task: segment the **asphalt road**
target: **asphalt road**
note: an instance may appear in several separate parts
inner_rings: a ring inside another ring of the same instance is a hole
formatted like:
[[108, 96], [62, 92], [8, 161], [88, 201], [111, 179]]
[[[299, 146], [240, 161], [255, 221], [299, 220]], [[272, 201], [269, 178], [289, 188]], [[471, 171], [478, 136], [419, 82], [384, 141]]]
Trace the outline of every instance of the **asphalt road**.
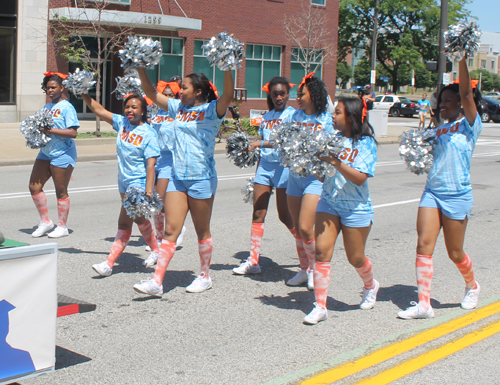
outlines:
[[[58, 318], [57, 327], [57, 369], [55, 373], [25, 380], [22, 384], [267, 384], [293, 383], [333, 364], [344, 362], [396, 341], [401, 341], [419, 331], [429, 329], [454, 317], [468, 314], [459, 308], [465, 284], [457, 269], [448, 259], [441, 237], [435, 250], [432, 301], [436, 319], [405, 321], [396, 318], [396, 313], [417, 298], [413, 256], [416, 242], [415, 222], [419, 198], [426, 178], [409, 173], [398, 157], [396, 143], [380, 146], [376, 176], [369, 182], [375, 211], [375, 222], [367, 244], [367, 254], [372, 260], [376, 277], [381, 283], [377, 305], [371, 312], [358, 309], [362, 283], [355, 271], [347, 262], [340, 239], [332, 260], [332, 276], [328, 299], [329, 319], [315, 326], [304, 326], [301, 319], [312, 309], [314, 295], [305, 288], [290, 288], [283, 283], [297, 271], [298, 262], [293, 239], [277, 218], [274, 201], [267, 218], [261, 257], [262, 274], [250, 277], [234, 276], [230, 270], [249, 254], [251, 206], [243, 203], [241, 192], [254, 169], [238, 170], [222, 155], [216, 156], [219, 181], [212, 222], [212, 231], [215, 243], [211, 271], [213, 289], [200, 294], [185, 293], [185, 288], [199, 272], [199, 260], [195, 233], [189, 218], [183, 244], [176, 253], [166, 274], [163, 300], [144, 297], [133, 291], [132, 285], [151, 275], [153, 271], [140, 264], [147, 255], [137, 227], [111, 278], [97, 278], [90, 265], [106, 258], [114, 239], [120, 203], [117, 187], [117, 161], [79, 162], [70, 185], [71, 207], [68, 224], [71, 235], [59, 240], [58, 293], [97, 304], [97, 311]], [[499, 300], [500, 272], [498, 265], [500, 163], [500, 124], [486, 124], [478, 143], [472, 163], [472, 178], [475, 202], [466, 237], [466, 250], [472, 258], [481, 290], [480, 305]], [[500, 338], [498, 334], [396, 381], [400, 384], [491, 384], [499, 382]], [[34, 244], [50, 242], [46, 237], [35, 239], [29, 236], [39, 219], [27, 189], [31, 166], [1, 167], [3, 182], [0, 186], [0, 228], [5, 237]], [[472, 326], [429, 344], [337, 383], [349, 384], [416, 356], [451, 339], [459, 338], [473, 330]], [[50, 180], [46, 188], [52, 220], [57, 218], [53, 187]]]

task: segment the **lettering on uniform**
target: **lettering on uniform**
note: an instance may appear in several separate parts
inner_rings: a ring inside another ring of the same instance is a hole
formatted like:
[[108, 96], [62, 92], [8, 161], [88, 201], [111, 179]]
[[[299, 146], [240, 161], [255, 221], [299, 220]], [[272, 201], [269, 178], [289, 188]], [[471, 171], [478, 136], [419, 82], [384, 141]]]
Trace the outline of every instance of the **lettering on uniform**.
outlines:
[[450, 128], [446, 128], [446, 127], [438, 129], [436, 132], [437, 137], [439, 137], [442, 135], [449, 133], [454, 133], [458, 132], [459, 128], [460, 122], [455, 122]]
[[128, 143], [131, 143], [135, 146], [139, 146], [142, 142], [143, 138], [141, 135], [138, 135], [130, 131], [123, 131], [121, 135], [121, 140]]
[[151, 120], [155, 123], [161, 123], [167, 121], [172, 122], [175, 120], [165, 115], [157, 115]]
[[351, 148], [344, 148], [344, 149], [340, 155], [339, 154], [339, 159], [344, 160], [348, 159], [349, 162], [354, 162], [354, 161], [357, 156], [359, 152], [357, 149], [352, 150]]
[[59, 109], [55, 109], [57, 110], [45, 110], [45, 115], [48, 115], [56, 118], [60, 116], [61, 110]]
[[274, 129], [280, 125], [282, 121], [282, 119], [272, 119], [274, 120], [265, 121], [264, 124], [265, 125], [264, 128], [265, 129], [271, 130]]
[[205, 117], [205, 111], [185, 111], [179, 110], [176, 116], [176, 120], [182, 121], [184, 122], [199, 121], [203, 121]]
[[315, 123], [297, 122], [295, 121], [292, 123], [296, 124], [305, 128], [309, 128], [312, 131], [318, 131], [322, 129], [322, 127], [321, 123]]

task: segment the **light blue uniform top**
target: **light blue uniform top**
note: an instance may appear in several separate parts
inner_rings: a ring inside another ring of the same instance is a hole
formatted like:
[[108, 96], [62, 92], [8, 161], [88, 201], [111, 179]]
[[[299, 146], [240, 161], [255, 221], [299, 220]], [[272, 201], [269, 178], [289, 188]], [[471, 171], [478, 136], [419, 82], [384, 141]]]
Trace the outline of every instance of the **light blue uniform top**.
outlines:
[[163, 110], [164, 109], [159, 109], [158, 113], [151, 118], [151, 126], [154, 128], [158, 135], [158, 141], [161, 152], [172, 151], [174, 143], [174, 119], [168, 116], [168, 112]]
[[[55, 104], [51, 102], [46, 104], [41, 111], [43, 113], [49, 115], [53, 118], [54, 126], [52, 127], [59, 129], [68, 129], [72, 127], [78, 128], [80, 125], [77, 116], [76, 110], [70, 102], [66, 100], [62, 100]], [[43, 147], [39, 150], [47, 156], [53, 158], [61, 155], [76, 146], [73, 138], [65, 138], [52, 134], [47, 135], [52, 139]]]
[[168, 106], [168, 115], [175, 119], [174, 130], [175, 144], [173, 150], [173, 175], [176, 180], [206, 180], [216, 176], [214, 153], [215, 147], [215, 139], [224, 116], [220, 118], [217, 115], [216, 100], [197, 106], [191, 106], [181, 105], [181, 100], [169, 99]]
[[417, 103], [419, 107], [419, 111], [422, 112], [426, 112], [431, 106], [431, 104], [429, 100], [427, 98], [426, 100], [420, 99]]
[[[293, 107], [288, 107], [282, 111], [278, 111], [272, 110], [268, 112], [263, 115], [261, 124], [259, 128], [259, 135], [261, 135], [264, 140], [269, 140], [272, 130], [276, 128], [296, 111]], [[271, 148], [262, 148], [260, 152], [260, 159], [265, 162], [272, 163], [280, 162], [280, 157], [279, 152]]]
[[446, 123], [435, 129], [438, 139], [433, 151], [434, 161], [433, 165], [427, 177], [426, 189], [437, 194], [447, 194], [452, 195], [464, 193], [472, 190], [470, 179], [470, 169], [471, 159], [478, 137], [482, 130], [482, 123], [478, 113], [472, 126], [469, 123], [466, 118], [450, 123]]
[[147, 172], [147, 159], [154, 157], [158, 157], [160, 154], [157, 135], [154, 129], [147, 123], [137, 126], [133, 126], [126, 117], [117, 114], [113, 114], [113, 129], [118, 132], [116, 143], [117, 145], [117, 153], [119, 172], [119, 181], [123, 186], [139, 185], [143, 185]]
[[[355, 213], [373, 213], [373, 209], [368, 186], [368, 178], [360, 187], [347, 180], [340, 172], [337, 172], [334, 177], [325, 177], [321, 198], [329, 203], [333, 208], [340, 210], [346, 210]], [[371, 137], [365, 136], [360, 139], [353, 148], [351, 138], [345, 139], [343, 152], [339, 155], [339, 159], [346, 164], [358, 171], [367, 174], [369, 178], [374, 176], [377, 158], [377, 148], [375, 140]]]
[[324, 130], [331, 133], [334, 131], [332, 115], [328, 112], [324, 112], [320, 114], [316, 113], [311, 115], [307, 115], [302, 109], [297, 109], [288, 119], [294, 123], [300, 124], [303, 128], [307, 128], [313, 131]]

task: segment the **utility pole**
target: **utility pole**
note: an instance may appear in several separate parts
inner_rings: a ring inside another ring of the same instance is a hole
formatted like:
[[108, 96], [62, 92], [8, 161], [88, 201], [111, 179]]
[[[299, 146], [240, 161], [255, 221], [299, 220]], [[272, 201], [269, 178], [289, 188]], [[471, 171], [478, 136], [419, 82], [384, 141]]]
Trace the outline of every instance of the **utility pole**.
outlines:
[[371, 53], [371, 75], [370, 80], [371, 88], [371, 92], [375, 92], [376, 74], [376, 58], [377, 46], [378, 24], [378, 11], [380, 0], [376, 0], [376, 4], [374, 10], [373, 32], [372, 36]]
[[446, 57], [444, 53], [444, 32], [448, 30], [448, 0], [441, 0], [440, 26], [439, 45], [438, 68], [438, 85], [437, 83], [438, 94], [444, 86], [443, 83], [443, 75], [446, 71], [446, 65], [447, 61]]

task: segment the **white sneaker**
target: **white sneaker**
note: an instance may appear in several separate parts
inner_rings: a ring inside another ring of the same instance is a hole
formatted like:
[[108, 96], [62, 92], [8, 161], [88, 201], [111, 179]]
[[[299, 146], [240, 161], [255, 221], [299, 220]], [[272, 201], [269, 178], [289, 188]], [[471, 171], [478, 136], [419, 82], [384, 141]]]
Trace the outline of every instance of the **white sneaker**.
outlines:
[[154, 251], [151, 251], [150, 255], [148, 256], [146, 260], [144, 260], [142, 264], [146, 267], [149, 268], [153, 267], [157, 262], [159, 257], [159, 253], [155, 253]]
[[364, 310], [372, 309], [375, 305], [377, 297], [377, 294], [379, 290], [380, 286], [378, 281], [374, 280], [375, 285], [373, 289], [369, 289], [363, 288], [362, 299], [361, 303], [360, 304], [360, 308]]
[[145, 294], [152, 296], [158, 297], [162, 297], [163, 293], [163, 287], [162, 285], [158, 285], [156, 281], [152, 278], [151, 279], [150, 277], [145, 280], [141, 280], [141, 284], [136, 284], [133, 286], [134, 290], [140, 293]]
[[304, 317], [303, 322], [305, 324], [313, 325], [318, 323], [327, 319], [327, 310], [322, 308], [317, 305], [317, 303], [314, 303], [314, 307], [312, 311], [306, 316]]
[[298, 286], [308, 282], [309, 278], [307, 271], [308, 270], [300, 270], [295, 276], [286, 282], [287, 286]]
[[314, 289], [314, 272], [312, 268], [308, 273], [307, 286], [308, 290], [313, 291]]
[[59, 238], [64, 237], [69, 235], [68, 229], [67, 228], [60, 225], [57, 225], [55, 229], [48, 234], [48, 237], [51, 238]]
[[186, 291], [192, 293], [197, 293], [202, 292], [211, 288], [212, 288], [212, 281], [210, 277], [204, 277], [206, 276], [199, 275], [187, 288], [186, 286]]
[[112, 273], [112, 268], [110, 268], [107, 261], [104, 261], [98, 264], [95, 264], [91, 267], [101, 276], [110, 276]]
[[414, 306], [412, 306], [403, 311], [398, 312], [397, 316], [400, 318], [405, 319], [419, 319], [432, 318], [434, 317], [434, 313], [432, 307], [431, 308], [430, 306], [428, 310], [423, 309], [419, 304], [413, 301], [409, 303]]
[[53, 222], [51, 221], [48, 223], [41, 221], [38, 226], [36, 230], [32, 233], [32, 237], [36, 237], [34, 238], [40, 237], [53, 228], [54, 226]]
[[[146, 244], [145, 251], [152, 251], [151, 247], [148, 245], [147, 246]], [[158, 245], [161, 249], [161, 243], [158, 239], [157, 242], [158, 240]]]
[[466, 288], [465, 292], [465, 296], [461, 304], [461, 308], [464, 309], [469, 310], [473, 309], [477, 306], [479, 294], [480, 292], [480, 286], [478, 282], [476, 281], [477, 288], [475, 289], [470, 289]]
[[176, 247], [180, 245], [182, 242], [184, 234], [186, 230], [186, 228], [187, 227], [183, 226], [181, 232], [178, 237], [176, 241]]
[[253, 274], [257, 274], [261, 273], [261, 269], [259, 265], [253, 265], [250, 261], [250, 257], [241, 263], [239, 267], [233, 268], [233, 273], [239, 275]]

